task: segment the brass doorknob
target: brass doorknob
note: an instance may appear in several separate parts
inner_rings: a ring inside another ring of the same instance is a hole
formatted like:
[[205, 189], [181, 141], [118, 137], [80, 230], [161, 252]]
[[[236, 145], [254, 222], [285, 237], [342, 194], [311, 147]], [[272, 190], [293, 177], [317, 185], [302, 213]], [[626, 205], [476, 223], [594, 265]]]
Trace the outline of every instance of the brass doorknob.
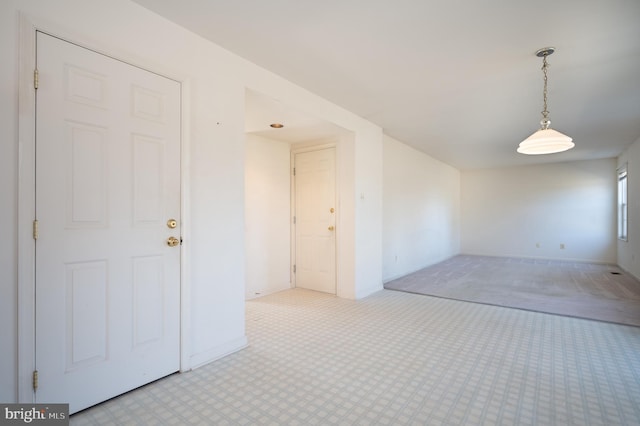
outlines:
[[174, 219], [169, 219], [167, 222], [167, 227], [171, 229], [173, 229], [177, 227], [177, 221]]
[[329, 231], [333, 231], [334, 230], [334, 226], [329, 226], [328, 229]]
[[173, 247], [177, 246], [180, 242], [180, 240], [172, 236], [167, 239], [167, 244], [169, 247]]

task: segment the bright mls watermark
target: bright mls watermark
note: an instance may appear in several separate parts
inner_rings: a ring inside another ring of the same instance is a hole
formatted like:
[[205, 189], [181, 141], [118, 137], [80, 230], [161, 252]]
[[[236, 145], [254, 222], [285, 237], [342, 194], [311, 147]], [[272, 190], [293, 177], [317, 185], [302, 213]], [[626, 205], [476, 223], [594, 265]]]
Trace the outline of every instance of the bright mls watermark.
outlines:
[[0, 425], [18, 425], [31, 424], [40, 426], [51, 425], [58, 426], [69, 425], [69, 404], [0, 404]]

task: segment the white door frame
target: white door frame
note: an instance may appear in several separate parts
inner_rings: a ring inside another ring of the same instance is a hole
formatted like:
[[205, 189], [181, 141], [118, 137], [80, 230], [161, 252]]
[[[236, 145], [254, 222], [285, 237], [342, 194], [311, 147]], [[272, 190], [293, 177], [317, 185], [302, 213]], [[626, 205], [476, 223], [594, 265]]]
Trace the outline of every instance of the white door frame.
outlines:
[[[18, 326], [18, 403], [33, 403], [35, 396], [32, 385], [32, 373], [36, 369], [35, 360], [36, 343], [35, 326], [35, 242], [33, 238], [33, 222], [35, 210], [35, 153], [35, 129], [36, 125], [35, 106], [34, 71], [36, 67], [36, 31], [41, 31], [82, 47], [113, 57], [107, 51], [121, 51], [115, 46], [104, 45], [98, 46], [90, 46], [78, 41], [78, 35], [71, 35], [65, 28], [53, 28], [50, 23], [40, 24], [34, 18], [20, 14], [19, 77], [18, 174], [18, 298], [17, 302]], [[189, 105], [189, 80], [182, 76], [172, 77], [171, 73], [150, 71], [181, 83], [182, 88], [181, 93], [181, 199], [182, 237], [186, 244], [181, 245], [180, 274], [180, 372], [191, 370], [189, 349], [190, 335], [190, 297], [188, 252], [190, 212], [189, 203], [189, 151], [187, 146], [189, 125], [188, 110], [185, 106]], [[151, 67], [124, 58], [118, 59], [148, 71]]]
[[[335, 164], [336, 168], [335, 181], [336, 217], [335, 221], [337, 226], [340, 222], [340, 215], [341, 213], [339, 187], [340, 189], [339, 179], [340, 173], [338, 172], [339, 162], [339, 156], [336, 142], [324, 142], [314, 144], [314, 143], [297, 146], [293, 145], [290, 154], [291, 173], [290, 190], [291, 197], [290, 206], [290, 224], [291, 254], [290, 252], [291, 263], [290, 280], [292, 289], [297, 287], [296, 276], [292, 268], [296, 263], [296, 226], [293, 219], [295, 215], [296, 198], [295, 177], [292, 173], [295, 166], [295, 158], [296, 154], [307, 152], [316, 151], [324, 149], [333, 148], [335, 155]], [[339, 257], [339, 246], [340, 227], [336, 226], [336, 238], [334, 239], [335, 251], [335, 295], [338, 294], [339, 281], [338, 277], [340, 276], [339, 270], [340, 266]]]

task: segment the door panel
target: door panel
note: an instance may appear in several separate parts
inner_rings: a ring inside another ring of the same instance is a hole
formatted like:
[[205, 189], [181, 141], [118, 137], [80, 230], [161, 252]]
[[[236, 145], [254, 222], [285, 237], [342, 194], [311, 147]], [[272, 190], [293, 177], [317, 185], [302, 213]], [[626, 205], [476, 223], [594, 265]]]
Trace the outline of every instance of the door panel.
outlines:
[[107, 205], [106, 174], [107, 133], [105, 128], [67, 121], [66, 128], [65, 155], [68, 161], [65, 193], [70, 195], [66, 198], [68, 204], [66, 210], [66, 229], [77, 228], [102, 228], [106, 226]]
[[[37, 60], [40, 82], [36, 95], [36, 217], [39, 223], [39, 237], [36, 242], [36, 364], [39, 374], [38, 402], [68, 402], [72, 413], [179, 370], [180, 336], [180, 246], [170, 247], [165, 243], [169, 236], [180, 237], [180, 83], [41, 33], [37, 33]], [[176, 219], [177, 227], [171, 230], [167, 225], [167, 219]]]
[[296, 241], [296, 287], [336, 294], [336, 283], [335, 214], [335, 148], [327, 148], [322, 150], [299, 153], [295, 154], [295, 191]]
[[66, 306], [66, 331], [67, 335], [66, 370], [70, 371], [105, 361], [107, 357], [107, 263], [103, 261], [85, 262], [67, 263], [65, 280]]

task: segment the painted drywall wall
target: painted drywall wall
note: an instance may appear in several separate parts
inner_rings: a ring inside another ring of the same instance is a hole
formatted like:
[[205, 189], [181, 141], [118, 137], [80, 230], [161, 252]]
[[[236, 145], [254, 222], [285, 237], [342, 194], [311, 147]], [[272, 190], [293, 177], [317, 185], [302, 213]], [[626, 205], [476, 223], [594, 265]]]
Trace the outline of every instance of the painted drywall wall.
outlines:
[[290, 161], [290, 143], [269, 139], [247, 133], [246, 139], [245, 168], [245, 235], [246, 257], [245, 274], [246, 278], [245, 297], [249, 299], [291, 288], [291, 260], [290, 225], [291, 205], [290, 186], [291, 182]]
[[626, 164], [627, 168], [628, 198], [628, 236], [627, 241], [617, 240], [617, 257], [618, 265], [635, 276], [638, 279], [640, 279], [640, 138], [635, 143], [626, 150], [618, 159], [617, 163], [618, 167], [622, 166]]
[[[382, 147], [383, 135], [379, 129], [372, 128], [367, 132], [356, 133], [354, 142], [355, 154], [354, 172], [356, 201], [355, 206], [355, 280], [358, 284], [355, 288], [355, 298], [361, 298], [383, 289], [381, 261], [382, 253]], [[379, 259], [374, 265], [370, 263], [372, 259]]]
[[0, 361], [0, 402], [14, 402], [17, 397], [17, 330], [18, 248], [17, 244], [18, 238], [17, 226], [18, 218], [18, 166], [19, 162], [18, 137], [18, 112], [17, 108], [18, 92], [18, 68], [17, 63], [18, 51], [16, 17], [15, 13], [4, 1], [0, 6], [0, 51], [5, 59], [0, 67], [0, 214], [5, 222], [4, 243], [0, 245], [0, 308]]
[[356, 288], [350, 283], [357, 280], [356, 273], [356, 209], [355, 166], [355, 135], [349, 134], [340, 136], [336, 145], [336, 169], [338, 186], [337, 190], [336, 235], [336, 274], [337, 286], [336, 291], [338, 297], [353, 299], [357, 298]]
[[387, 281], [410, 273], [458, 254], [460, 250], [460, 171], [385, 135], [383, 145], [383, 279]]
[[497, 169], [462, 171], [462, 252], [468, 254], [541, 258], [616, 263], [616, 159], [604, 159]]
[[[382, 132], [379, 127], [181, 28], [127, 0], [100, 1], [96, 0], [7, 0], [0, 3], [0, 53], [4, 59], [0, 74], [0, 108], [3, 142], [0, 146], [2, 185], [0, 189], [4, 219], [9, 223], [5, 243], [0, 251], [3, 270], [0, 305], [2, 328], [0, 401], [17, 401], [17, 382], [25, 384], [30, 377], [17, 375], [17, 289], [29, 284], [18, 281], [17, 227], [19, 158], [18, 139], [18, 109], [19, 27], [21, 13], [38, 28], [183, 82], [184, 91], [185, 169], [187, 204], [185, 222], [186, 281], [189, 289], [189, 334], [185, 344], [190, 366], [196, 367], [244, 346], [245, 253], [244, 240], [244, 101], [246, 88], [251, 88], [353, 132], [353, 140], [343, 145], [342, 165], [344, 172], [345, 195], [341, 226], [345, 226], [342, 236], [342, 275], [337, 279], [346, 287], [338, 294], [343, 297], [363, 297], [381, 287], [381, 154]], [[356, 203], [355, 194], [366, 190], [366, 203]]]

